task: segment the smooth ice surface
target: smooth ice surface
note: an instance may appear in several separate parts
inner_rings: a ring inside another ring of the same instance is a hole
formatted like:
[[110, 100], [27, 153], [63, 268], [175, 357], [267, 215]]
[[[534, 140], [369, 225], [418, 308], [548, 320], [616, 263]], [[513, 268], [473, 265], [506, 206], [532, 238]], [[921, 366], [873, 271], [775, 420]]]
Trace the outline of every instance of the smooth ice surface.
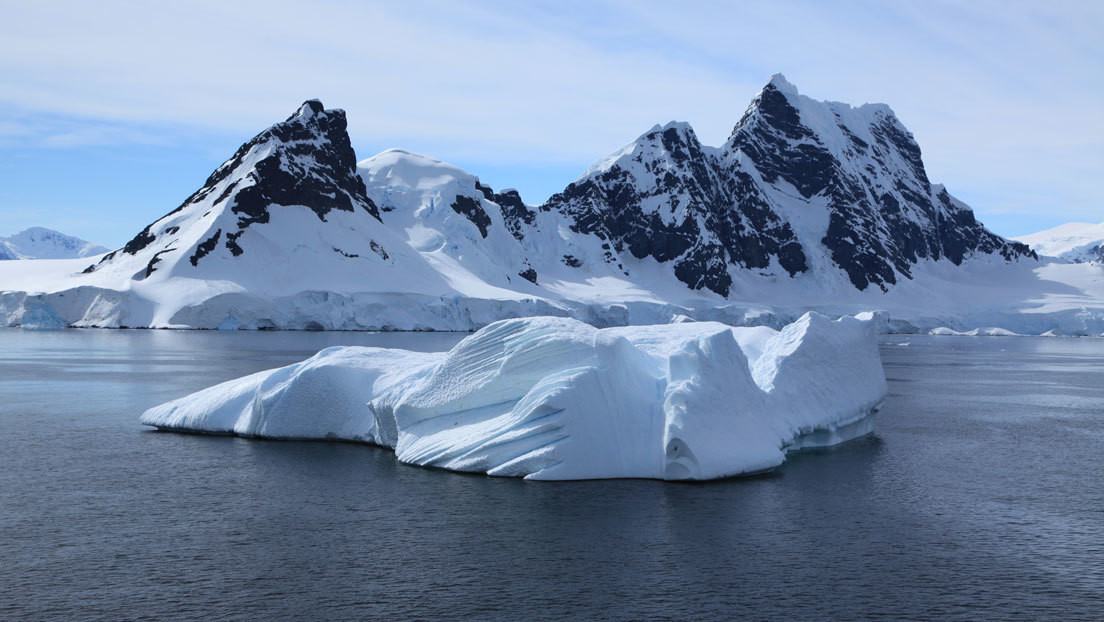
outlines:
[[418, 353], [382, 348], [334, 347], [300, 363], [230, 381], [146, 411], [141, 423], [165, 429], [290, 439], [340, 439], [375, 443], [392, 448], [402, 463], [495, 475], [554, 480], [608, 478], [709, 479], [768, 470], [782, 463], [788, 449], [835, 444], [871, 432], [870, 416], [886, 396], [886, 383], [876, 345], [873, 319], [843, 318], [835, 321], [811, 312], [779, 331], [767, 328], [734, 328], [720, 323], [688, 322], [657, 326], [598, 329], [573, 319], [544, 317], [498, 321], [468, 337], [446, 353]]

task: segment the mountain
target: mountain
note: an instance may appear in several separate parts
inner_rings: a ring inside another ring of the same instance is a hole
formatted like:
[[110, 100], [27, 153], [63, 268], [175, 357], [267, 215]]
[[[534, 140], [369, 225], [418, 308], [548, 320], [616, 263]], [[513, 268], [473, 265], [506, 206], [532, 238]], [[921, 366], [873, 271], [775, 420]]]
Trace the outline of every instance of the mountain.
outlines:
[[675, 122], [653, 128], [632, 143], [596, 165], [539, 209], [560, 213], [574, 232], [593, 235], [604, 241], [603, 260], [623, 266], [625, 254], [639, 259], [650, 257], [661, 263], [670, 263], [677, 278], [692, 289], [706, 289], [724, 297], [731, 291], [731, 269], [759, 269], [775, 274], [783, 271], [791, 276], [808, 269], [806, 255], [790, 223], [780, 216], [761, 187], [746, 172], [724, 160], [717, 150], [703, 147], [688, 124]]
[[[304, 242], [273, 238], [279, 226], [254, 227], [313, 211], [317, 225], [293, 231], [296, 238], [309, 229], [322, 236], [308, 248], [344, 258], [386, 257], [402, 248], [402, 273], [440, 272], [445, 258], [468, 279], [507, 289], [539, 283], [540, 275], [588, 265], [635, 280], [629, 257], [669, 264], [674, 276], [692, 290], [706, 290], [728, 298], [736, 271], [753, 271], [768, 276], [844, 273], [859, 291], [873, 284], [885, 291], [922, 259], [947, 259], [958, 266], [970, 254], [995, 254], [1009, 261], [1034, 256], [1026, 246], [1001, 239], [976, 222], [969, 208], [927, 179], [916, 143], [886, 105], [862, 106], [816, 102], [801, 95], [782, 76], [774, 76], [752, 103], [722, 148], [703, 147], [687, 123], [657, 126], [594, 167], [544, 205], [532, 209], [514, 192], [496, 193], [471, 174], [441, 162], [402, 150], [390, 150], [356, 165], [343, 110], [326, 111], [318, 100], [305, 103], [295, 114], [249, 141], [183, 204], [87, 271], [145, 262], [131, 277], [144, 280], [160, 269], [183, 276], [214, 273], [222, 265], [237, 273], [248, 269], [247, 247], [267, 241], [294, 254]], [[359, 233], [355, 240], [341, 238], [350, 227]], [[547, 235], [564, 228], [577, 235]]]
[[672, 263], [677, 277], [693, 289], [706, 288], [726, 297], [730, 292], [733, 270], [754, 270], [773, 275], [842, 270], [856, 289], [863, 290], [872, 285], [885, 291], [902, 278], [912, 278], [912, 268], [921, 261], [947, 259], [956, 266], [974, 254], [997, 255], [1009, 261], [1036, 257], [1025, 245], [1001, 239], [976, 221], [970, 208], [927, 179], [918, 144], [887, 106], [818, 102], [802, 95], [780, 75], [775, 75], [750, 105], [725, 144], [718, 149], [703, 146], [687, 123], [659, 125], [594, 167], [540, 209], [558, 211], [572, 218], [572, 229], [607, 239], [615, 252]]
[[363, 279], [367, 274], [384, 285], [397, 279], [411, 280], [423, 288], [441, 280], [422, 258], [382, 224], [378, 206], [369, 198], [363, 181], [356, 175], [356, 158], [346, 130], [344, 110], [325, 110], [320, 102], [313, 100], [304, 103], [291, 117], [258, 134], [208, 177], [204, 185], [175, 209], [142, 230], [124, 246], [84, 269], [85, 274], [112, 272], [118, 279], [164, 281], [171, 278], [232, 279], [243, 289], [280, 290], [285, 283], [297, 287], [309, 282], [323, 289]]
[[0, 238], [0, 260], [31, 259], [67, 259], [89, 257], [108, 252], [108, 248], [88, 242], [79, 238], [41, 227], [32, 227], [12, 236]]
[[1042, 255], [1053, 257], [1073, 263], [1097, 262], [1104, 263], [1104, 223], [1095, 224], [1091, 223], [1071, 222], [1033, 234], [1012, 238], [1027, 245]]
[[472, 174], [430, 157], [395, 148], [358, 162], [347, 133], [345, 113], [312, 100], [246, 143], [181, 204], [95, 263], [24, 264], [19, 271], [0, 266], [0, 325], [148, 326], [217, 328], [471, 330], [505, 317], [560, 314], [601, 326], [663, 322], [687, 317], [739, 324], [783, 325], [810, 309], [834, 315], [881, 309], [883, 329], [906, 331], [1000, 326], [1018, 331], [1104, 333], [1104, 291], [1094, 270], [1042, 260], [1026, 245], [996, 236], [976, 221], [970, 208], [928, 180], [918, 145], [888, 106], [815, 102], [780, 77], [775, 75], [750, 104], [723, 146], [704, 146], [687, 123], [659, 124], [594, 166], [543, 205], [528, 205], [514, 189], [492, 189]]
[[515, 190], [497, 193], [466, 171], [432, 158], [399, 149], [392, 149], [357, 163], [357, 172], [367, 185], [369, 195], [381, 208], [383, 221], [452, 282], [471, 287], [480, 285], [539, 294], [529, 249], [524, 248], [517, 234], [520, 224], [532, 219], [533, 210], [524, 204]]

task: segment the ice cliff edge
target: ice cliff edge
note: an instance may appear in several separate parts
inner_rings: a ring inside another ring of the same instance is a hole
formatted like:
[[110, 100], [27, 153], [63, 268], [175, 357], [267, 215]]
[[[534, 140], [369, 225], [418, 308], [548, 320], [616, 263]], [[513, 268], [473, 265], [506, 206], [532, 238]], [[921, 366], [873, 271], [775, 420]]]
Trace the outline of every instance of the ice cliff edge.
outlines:
[[153, 408], [142, 414], [141, 423], [161, 429], [235, 434], [248, 437], [355, 440], [392, 448], [402, 463], [541, 480], [616, 478], [702, 480], [757, 472], [779, 466], [791, 449], [835, 444], [871, 432], [871, 417], [886, 396], [886, 383], [870, 318], [845, 317], [835, 321], [809, 312], [780, 331], [764, 327], [740, 328], [709, 322], [598, 329], [573, 319], [544, 317], [498, 321], [464, 339], [447, 353], [422, 353], [366, 347], [332, 347], [303, 362], [233, 380]]

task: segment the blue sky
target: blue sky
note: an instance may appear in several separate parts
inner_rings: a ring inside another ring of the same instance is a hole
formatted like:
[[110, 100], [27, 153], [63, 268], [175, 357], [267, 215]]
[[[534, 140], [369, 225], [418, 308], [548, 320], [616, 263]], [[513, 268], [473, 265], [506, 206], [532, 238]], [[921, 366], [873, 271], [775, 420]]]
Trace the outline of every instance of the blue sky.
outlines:
[[348, 111], [352, 141], [361, 159], [392, 146], [422, 152], [464, 167], [495, 187], [517, 187], [529, 203], [538, 203], [576, 178], [590, 163], [625, 144], [659, 121], [688, 120], [706, 144], [719, 145], [771, 73], [782, 72], [808, 96], [852, 103], [887, 102], [919, 140], [931, 178], [974, 207], [980, 219], [998, 233], [1017, 236], [1073, 220], [1104, 221], [1100, 190], [1104, 167], [1104, 2], [907, 2], [570, 2], [285, 2], [264, 1], [152, 3], [106, 2], [0, 3], [0, 206], [0, 236], [39, 224], [115, 247], [179, 203], [243, 142], [311, 97]]

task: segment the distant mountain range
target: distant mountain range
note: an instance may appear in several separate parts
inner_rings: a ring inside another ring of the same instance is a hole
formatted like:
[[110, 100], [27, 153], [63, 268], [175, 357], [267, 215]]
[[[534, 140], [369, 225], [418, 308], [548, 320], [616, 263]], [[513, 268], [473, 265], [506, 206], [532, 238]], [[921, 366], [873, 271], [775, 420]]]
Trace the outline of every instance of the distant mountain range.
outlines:
[[[0, 271], [0, 323], [21, 324], [30, 316], [66, 325], [253, 328], [472, 329], [499, 318], [541, 314], [570, 315], [600, 325], [665, 321], [685, 316], [739, 323], [783, 323], [810, 307], [833, 314], [880, 308], [890, 329], [907, 330], [996, 322], [1038, 332], [1060, 325], [1071, 332], [1104, 332], [1104, 312], [1070, 320], [1068, 309], [1104, 307], [1088, 273], [1055, 271], [1025, 244], [995, 235], [976, 220], [971, 209], [927, 177], [918, 144], [888, 106], [813, 101], [776, 74], [753, 100], [722, 147], [703, 146], [687, 123], [659, 124], [596, 165], [542, 205], [529, 205], [513, 190], [496, 191], [469, 173], [432, 158], [394, 148], [358, 163], [346, 130], [346, 114], [313, 100], [246, 143], [182, 204], [94, 263], [36, 272], [33, 278]], [[1061, 294], [1067, 305], [1029, 318], [1030, 301]]]
[[1095, 224], [1091, 223], [1071, 222], [1034, 234], [1013, 238], [1027, 244], [1041, 255], [1053, 257], [1074, 263], [1095, 262], [1104, 264], [1104, 223]]
[[111, 249], [91, 243], [79, 238], [41, 227], [33, 227], [8, 237], [0, 237], [0, 260], [39, 259], [67, 259], [88, 257], [106, 253]]

